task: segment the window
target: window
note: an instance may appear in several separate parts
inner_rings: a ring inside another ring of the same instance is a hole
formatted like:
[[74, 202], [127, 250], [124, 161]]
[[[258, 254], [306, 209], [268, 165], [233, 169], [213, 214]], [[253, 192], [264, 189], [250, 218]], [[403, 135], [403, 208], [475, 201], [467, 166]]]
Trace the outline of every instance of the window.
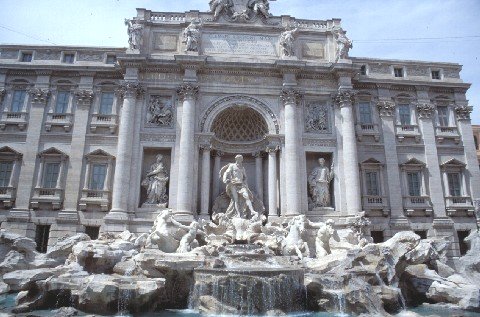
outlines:
[[59, 171], [60, 163], [46, 163], [45, 166], [45, 170], [43, 178], [43, 188], [56, 188]]
[[431, 70], [431, 75], [432, 79], [436, 80], [440, 80], [441, 78], [440, 71], [438, 70], [433, 70], [432, 72]]
[[108, 64], [115, 64], [117, 60], [115, 55], [107, 55], [106, 62]]
[[26, 95], [26, 91], [24, 90], [15, 90], [13, 93], [13, 97], [11, 107], [11, 112], [22, 112], [25, 99]]
[[366, 182], [366, 187], [367, 195], [372, 196], [379, 196], [379, 188], [378, 183], [379, 185], [378, 177], [378, 173], [375, 171], [367, 171], [365, 172]]
[[99, 114], [102, 114], [107, 115], [112, 113], [112, 109], [114, 94], [113, 92], [105, 92], [101, 94], [101, 99], [99, 111]]
[[372, 230], [371, 232], [371, 236], [373, 240], [374, 243], [380, 243], [384, 242], [384, 235], [383, 231], [376, 231]]
[[69, 92], [63, 91], [59, 91], [56, 97], [55, 112], [55, 113], [60, 114], [66, 113], [68, 107], [69, 99], [70, 95]]
[[474, 142], [476, 150], [479, 150], [479, 145], [477, 136], [474, 136]]
[[404, 77], [404, 73], [403, 68], [397, 67], [395, 67], [394, 70], [394, 76], [397, 77]]
[[406, 104], [400, 104], [398, 107], [400, 124], [403, 125], [409, 125], [411, 124], [411, 120], [410, 105]]
[[104, 184], [106, 176], [107, 169], [107, 165], [105, 164], [94, 164], [92, 167], [92, 172], [90, 180], [90, 189], [95, 190], [103, 190], [104, 188]]
[[360, 69], [360, 75], [367, 75], [367, 67], [366, 65], [362, 65]]
[[32, 60], [33, 55], [34, 54], [25, 52], [21, 54], [21, 62], [31, 62]]
[[50, 225], [36, 225], [36, 229], [35, 240], [37, 245], [36, 249], [37, 251], [42, 253], [46, 253], [48, 245], [49, 234], [50, 230]]
[[359, 106], [360, 123], [365, 124], [372, 124], [372, 113], [370, 103], [360, 103]]
[[74, 63], [75, 55], [74, 53], [65, 53], [63, 56], [63, 63], [72, 63], [70, 64]]
[[407, 172], [407, 178], [408, 192], [409, 196], [421, 196], [421, 177], [420, 172]]
[[13, 168], [13, 161], [0, 161], [0, 187], [8, 187], [10, 182], [11, 175]]
[[439, 106], [437, 107], [437, 111], [439, 126], [444, 127], [449, 127], [448, 108], [447, 106]]
[[100, 227], [96, 226], [85, 226], [85, 234], [86, 234], [93, 240], [94, 240], [98, 239], [99, 233], [99, 231]]
[[427, 230], [417, 230], [413, 232], [418, 235], [418, 237], [419, 235], [421, 239], [427, 239]]
[[458, 231], [457, 231], [459, 246], [460, 255], [462, 255], [462, 256], [466, 254], [469, 248], [467, 242], [464, 240], [469, 236], [470, 232], [467, 230], [460, 230]]
[[449, 195], [453, 197], [457, 197], [462, 196], [461, 191], [461, 177], [460, 173], [447, 173], [448, 182], [449, 190]]

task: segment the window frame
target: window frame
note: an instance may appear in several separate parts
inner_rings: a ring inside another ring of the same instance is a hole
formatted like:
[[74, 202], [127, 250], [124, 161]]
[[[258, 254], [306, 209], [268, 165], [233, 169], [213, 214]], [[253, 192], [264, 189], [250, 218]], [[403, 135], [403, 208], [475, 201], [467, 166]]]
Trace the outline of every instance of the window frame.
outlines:
[[[113, 110], [115, 102], [115, 93], [112, 91], [102, 91], [100, 94], [99, 99], [98, 114], [101, 115], [110, 115], [114, 114]], [[111, 103], [107, 106], [109, 106], [109, 112], [107, 113], [103, 112], [103, 106], [104, 96], [108, 95], [106, 94], [111, 95]]]
[[[26, 105], [28, 98], [28, 94], [27, 89], [15, 88], [14, 86], [14, 88], [12, 91], [12, 96], [9, 109], [9, 112], [16, 113], [21, 113], [25, 112]], [[14, 105], [16, 101], [15, 98], [17, 92], [19, 92], [23, 93], [23, 98], [19, 104], [18, 103], [19, 107], [18, 110], [14, 109]]]
[[[412, 108], [411, 103], [407, 103], [404, 101], [397, 103], [398, 120], [399, 125], [404, 126], [414, 125], [411, 123], [413, 122], [412, 117]], [[403, 114], [401, 113], [401, 109], [408, 109], [408, 123], [403, 122], [402, 117]]]
[[[415, 158], [412, 158], [404, 163], [400, 164], [400, 166], [402, 173], [402, 191], [403, 197], [429, 197], [429, 189], [428, 180], [426, 177], [427, 172], [426, 168], [426, 164]], [[417, 172], [419, 176], [419, 187], [420, 185], [419, 192], [420, 196], [411, 196], [408, 182], [408, 178], [407, 173], [413, 173]]]
[[[0, 188], [9, 187], [11, 185], [15, 167], [15, 161], [12, 157], [12, 159], [4, 159], [0, 157]], [[4, 170], [3, 171], [2, 166], [7, 166], [8, 163], [10, 165], [10, 169], [6, 169]], [[2, 178], [2, 175], [8, 175], [8, 177]]]
[[[21, 51], [20, 53], [19, 60], [20, 62], [25, 63], [29, 63], [33, 61], [34, 55], [33, 51]], [[25, 60], [26, 55], [27, 56], [30, 56], [30, 58], [29, 60]]]
[[[358, 115], [358, 119], [360, 124], [370, 125], [375, 123], [374, 118], [372, 106], [370, 101], [363, 101], [361, 100], [357, 102]], [[370, 122], [365, 122], [364, 120], [364, 116], [366, 113], [361, 109], [368, 109], [368, 121]]]
[[[76, 61], [76, 52], [65, 51], [67, 52], [62, 52], [61, 57], [61, 62], [65, 64], [74, 64]], [[73, 56], [72, 60], [70, 62], [70, 56]], [[67, 61], [67, 57], [68, 55], [68, 59]]]
[[[405, 67], [399, 66], [392, 66], [393, 70], [393, 76], [396, 78], [405, 78], [406, 76]], [[400, 75], [401, 76], [397, 76], [397, 71], [399, 71], [398, 75]]]

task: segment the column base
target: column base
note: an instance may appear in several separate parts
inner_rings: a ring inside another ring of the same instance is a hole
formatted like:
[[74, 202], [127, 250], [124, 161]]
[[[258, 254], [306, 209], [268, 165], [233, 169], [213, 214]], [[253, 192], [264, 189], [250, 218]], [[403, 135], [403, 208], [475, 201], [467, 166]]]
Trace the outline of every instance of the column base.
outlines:
[[189, 224], [194, 221], [196, 220], [193, 214], [187, 211], [174, 211], [173, 214], [174, 219], [182, 223]]

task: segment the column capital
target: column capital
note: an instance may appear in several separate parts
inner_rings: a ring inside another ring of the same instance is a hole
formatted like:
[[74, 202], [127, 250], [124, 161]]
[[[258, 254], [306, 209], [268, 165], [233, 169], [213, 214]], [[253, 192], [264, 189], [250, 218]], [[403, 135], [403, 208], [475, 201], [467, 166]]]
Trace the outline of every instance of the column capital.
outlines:
[[76, 98], [78, 104], [84, 106], [90, 106], [93, 100], [94, 93], [92, 90], [88, 90], [84, 89], [85, 90], [78, 90], [74, 92], [74, 94]]
[[341, 108], [346, 106], [350, 106], [354, 103], [355, 99], [355, 93], [354, 91], [349, 89], [344, 89], [346, 90], [340, 90], [333, 96], [333, 100], [335, 104]]
[[252, 155], [254, 158], [259, 158], [259, 157], [261, 158], [263, 154], [262, 151], [255, 151], [257, 152], [253, 152]]
[[279, 150], [279, 146], [277, 145], [271, 145], [267, 146], [267, 147], [265, 151], [270, 155], [275, 155], [278, 150]]
[[208, 143], [203, 143], [199, 145], [199, 148], [204, 151], [211, 151], [212, 149], [212, 145]]
[[123, 98], [127, 98], [138, 97], [142, 95], [145, 91], [144, 87], [137, 81], [122, 81], [120, 84], [119, 88], [117, 89], [117, 93]]
[[34, 87], [34, 88], [29, 89], [28, 92], [30, 95], [32, 99], [32, 103], [41, 104], [46, 104], [48, 100], [51, 93], [49, 89], [43, 89]]
[[281, 92], [280, 97], [285, 105], [288, 104], [293, 104], [297, 105], [299, 100], [302, 98], [302, 94], [300, 91], [290, 88], [283, 88]]
[[419, 102], [417, 103], [416, 104], [417, 112], [419, 116], [420, 119], [430, 119], [432, 116], [435, 110], [435, 106], [431, 103], [427, 102]]
[[468, 105], [469, 104], [462, 104], [460, 105], [456, 105], [455, 108], [454, 108], [457, 115], [457, 119], [460, 120], [470, 120], [470, 114], [473, 110], [473, 107]]
[[395, 112], [395, 103], [391, 101], [387, 100], [381, 100], [377, 102], [377, 108], [379, 112], [380, 117], [390, 117], [394, 116]]
[[181, 100], [190, 99], [194, 99], [197, 97], [199, 90], [199, 86], [191, 83], [185, 83], [178, 87], [176, 93], [177, 91], [177, 94]]
[[216, 149], [214, 156], [219, 157], [220, 157], [224, 156], [224, 152], [217, 150]]

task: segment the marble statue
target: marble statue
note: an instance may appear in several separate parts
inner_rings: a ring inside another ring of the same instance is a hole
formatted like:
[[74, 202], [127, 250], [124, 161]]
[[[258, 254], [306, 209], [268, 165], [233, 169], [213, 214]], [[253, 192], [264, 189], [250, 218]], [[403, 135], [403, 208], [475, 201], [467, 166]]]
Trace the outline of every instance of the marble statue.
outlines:
[[172, 107], [171, 103], [167, 102], [168, 103], [163, 103], [160, 97], [156, 96], [152, 96], [149, 104], [147, 116], [147, 122], [152, 123], [159, 126], [171, 126], [173, 122], [173, 114]]
[[269, 9], [269, 1], [267, 0], [255, 0], [253, 3], [253, 11], [258, 15], [260, 15], [267, 19], [268, 18], [270, 17]]
[[200, 246], [198, 241], [196, 238], [198, 233], [199, 234], [204, 234], [202, 230], [200, 230], [200, 225], [198, 222], [194, 221], [188, 226], [187, 232], [181, 239], [178, 247], [176, 251], [176, 253], [187, 253], [192, 251], [196, 248]]
[[287, 256], [296, 255], [302, 259], [310, 256], [310, 251], [307, 243], [303, 240], [302, 236], [305, 230], [305, 215], [300, 215], [292, 218], [289, 222], [286, 229], [287, 233], [286, 237], [282, 240], [282, 255]]
[[321, 157], [318, 161], [319, 165], [318, 167], [314, 168], [308, 178], [308, 182], [312, 199], [313, 208], [320, 207], [331, 207], [330, 194], [330, 183], [334, 176], [333, 169], [333, 162], [330, 169], [325, 166], [325, 159]]
[[345, 33], [342, 28], [334, 28], [333, 31], [334, 36], [337, 43], [336, 62], [340, 59], [347, 59], [349, 50], [353, 47], [352, 43], [347, 37]]
[[373, 240], [370, 235], [369, 228], [371, 224], [370, 220], [365, 216], [365, 212], [357, 212], [354, 217], [350, 221], [349, 227], [354, 234], [357, 241], [357, 245], [361, 247], [373, 242]]
[[210, 0], [209, 4], [211, 13], [214, 15], [213, 18], [214, 21], [217, 20], [221, 13], [228, 8], [229, 2], [228, 0]]
[[150, 247], [157, 246], [161, 251], [169, 253], [175, 252], [178, 248], [179, 243], [175, 236], [169, 228], [173, 226], [174, 228], [178, 229], [189, 230], [190, 228], [189, 226], [185, 226], [180, 223], [173, 218], [173, 211], [170, 209], [164, 209], [160, 213], [156, 218], [153, 226], [149, 233], [149, 235], [146, 240], [145, 247]]
[[294, 50], [295, 46], [294, 44], [295, 38], [296, 33], [298, 32], [298, 28], [293, 28], [295, 29], [288, 30], [288, 29], [281, 34], [280, 39], [280, 46], [282, 51], [282, 55], [286, 57], [290, 57], [295, 56]]
[[315, 223], [308, 221], [309, 226], [313, 228], [318, 228], [315, 240], [316, 258], [321, 258], [331, 253], [330, 244], [330, 238], [332, 238], [336, 241], [340, 241], [340, 237], [334, 227], [335, 222], [331, 219], [328, 219], [325, 223], [319, 222], [321, 223]]
[[[247, 181], [247, 177], [245, 169], [243, 166], [243, 155], [237, 155], [234, 160], [237, 162], [228, 164], [221, 169], [219, 175], [220, 179], [226, 184], [226, 193], [230, 199], [230, 203], [225, 214], [230, 218], [238, 217], [245, 218], [250, 218], [257, 214], [252, 205], [253, 195], [248, 186]], [[246, 212], [248, 208], [249, 213]]]
[[183, 37], [184, 39], [182, 43], [186, 44], [185, 45], [185, 52], [198, 52], [200, 40], [200, 23], [197, 21], [193, 21], [184, 29], [183, 33]]
[[128, 42], [129, 42], [130, 49], [139, 49], [142, 44], [143, 40], [143, 25], [139, 23], [135, 20], [129, 19], [125, 19], [125, 23], [128, 27], [127, 31], [128, 33], [129, 38]]
[[167, 184], [169, 179], [163, 160], [163, 155], [156, 155], [156, 162], [152, 164], [149, 171], [144, 179], [141, 184], [147, 191], [147, 199], [145, 202], [145, 204], [163, 205], [165, 208], [168, 201], [168, 195], [166, 194]]

